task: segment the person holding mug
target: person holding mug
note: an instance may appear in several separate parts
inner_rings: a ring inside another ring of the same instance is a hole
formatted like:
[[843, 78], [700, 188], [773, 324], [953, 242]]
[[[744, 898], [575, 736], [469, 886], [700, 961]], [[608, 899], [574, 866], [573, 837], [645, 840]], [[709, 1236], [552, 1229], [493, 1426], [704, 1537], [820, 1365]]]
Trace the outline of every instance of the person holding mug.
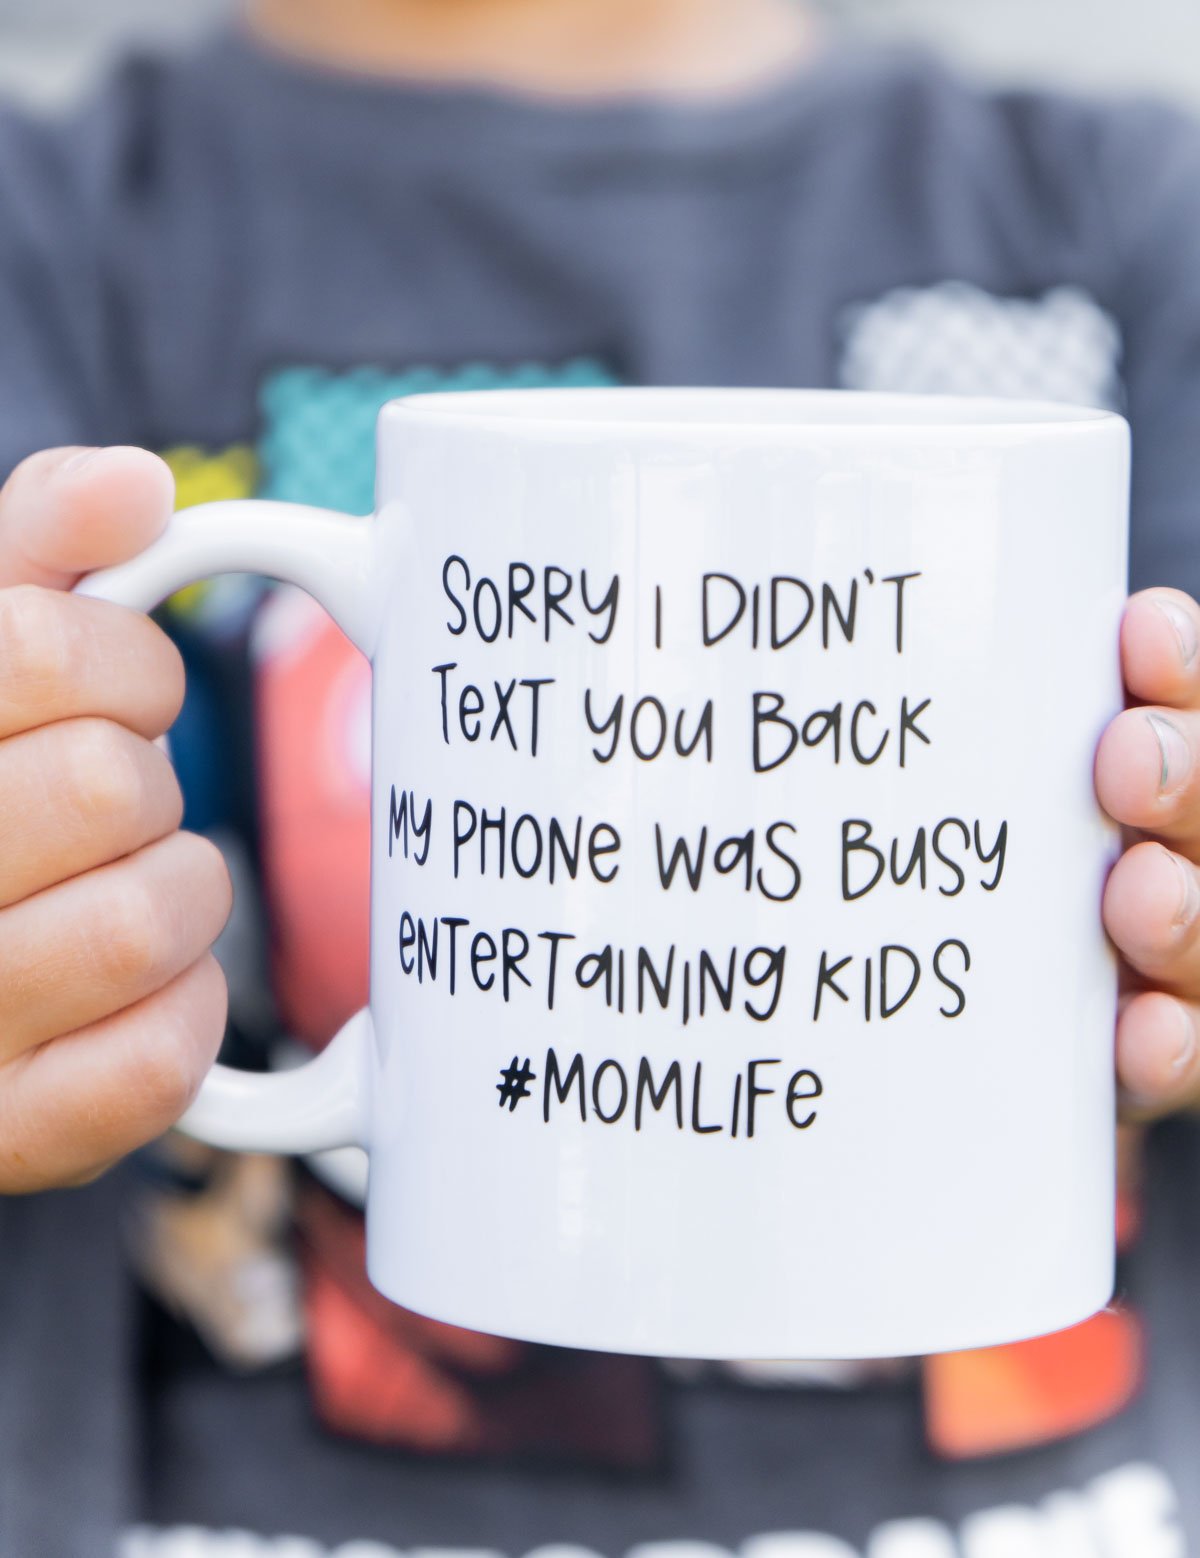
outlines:
[[[146, 616], [73, 589], [83, 575], [140, 557], [166, 530], [172, 505], [171, 472], [145, 448], [196, 440], [216, 449], [252, 430], [261, 402], [277, 458], [287, 421], [279, 362], [335, 374], [347, 361], [394, 365], [613, 362], [613, 375], [641, 384], [818, 384], [860, 389], [990, 389], [1123, 407], [1134, 429], [1133, 595], [1108, 637], [1130, 707], [1110, 720], [1095, 751], [1095, 797], [1129, 842], [1103, 889], [1103, 925], [1121, 957], [1126, 987], [1116, 1028], [1115, 1071], [1126, 1120], [1188, 1112], [1200, 1098], [1200, 980], [1194, 946], [1200, 915], [1200, 575], [1192, 545], [1196, 214], [1200, 137], [1185, 118], [1141, 105], [1107, 111], [1050, 97], [991, 96], [970, 90], [922, 58], [847, 52], [793, 7], [766, 1], [622, 7], [495, 2], [470, 30], [442, 7], [262, 3], [244, 31], [188, 61], [128, 76], [80, 130], [7, 129], [6, 203], [29, 217], [6, 228], [2, 287], [5, 485], [0, 496], [0, 811], [6, 819], [0, 947], [7, 1034], [0, 1058], [0, 1190], [10, 1196], [84, 1183], [180, 1118], [199, 1092], [224, 1033], [225, 985], [209, 950], [230, 909], [229, 881], [213, 846], [180, 829], [182, 797], [160, 744], [184, 696], [179, 655]], [[960, 353], [936, 354], [964, 321], [1033, 346], [1005, 384], [969, 383]], [[34, 1228], [38, 1211], [8, 1204], [0, 1230]], [[939, 1486], [927, 1498], [950, 1518], [962, 1501]], [[1055, 584], [1071, 617], [1072, 570], [1064, 563]], [[447, 684], [434, 687], [447, 709], [469, 710]], [[999, 839], [979, 833], [981, 867]], [[1087, 659], [1079, 682], [1108, 674]], [[789, 1102], [818, 1096], [802, 1079]], [[134, 167], [151, 181], [136, 199]]]
[[[49, 450], [25, 460], [4, 486], [1, 507], [7, 699], [2, 771], [12, 843], [4, 862], [10, 1026], [0, 1094], [2, 1187], [8, 1196], [85, 1182], [175, 1122], [198, 1092], [224, 1032], [224, 983], [210, 950], [231, 908], [228, 875], [212, 844], [179, 830], [182, 802], [169, 759], [157, 739], [169, 729], [183, 700], [183, 676], [178, 653], [160, 628], [140, 613], [74, 594], [70, 588], [86, 570], [131, 558], [163, 532], [170, 511], [171, 475], [154, 455], [135, 448]], [[1197, 1103], [1196, 1004], [1191, 931], [1200, 906], [1196, 840], [1200, 837], [1200, 797], [1192, 754], [1200, 695], [1200, 607], [1180, 590], [1156, 588], [1132, 597], [1120, 627], [1124, 687], [1138, 706], [1118, 715], [1103, 735], [1096, 758], [1096, 792], [1110, 817], [1138, 834], [1111, 875], [1104, 896], [1104, 924], [1125, 959], [1130, 985], [1117, 1027], [1116, 1062], [1126, 1116], [1139, 1120]], [[59, 795], [47, 806], [46, 785], [52, 778]]]

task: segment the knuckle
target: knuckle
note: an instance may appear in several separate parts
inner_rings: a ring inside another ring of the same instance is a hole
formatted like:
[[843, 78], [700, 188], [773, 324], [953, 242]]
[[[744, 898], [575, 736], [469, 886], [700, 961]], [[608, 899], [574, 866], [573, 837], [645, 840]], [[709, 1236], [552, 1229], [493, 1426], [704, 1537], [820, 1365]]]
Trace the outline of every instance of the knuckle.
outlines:
[[155, 645], [159, 651], [160, 667], [157, 674], [161, 699], [172, 720], [183, 708], [186, 689], [186, 673], [182, 653], [166, 632], [151, 622]]
[[154, 1042], [143, 1047], [138, 1057], [137, 1090], [145, 1123], [143, 1134], [149, 1138], [181, 1116], [195, 1099], [207, 1068], [181, 1022], [164, 1021], [154, 1036]]
[[0, 665], [10, 686], [28, 696], [52, 693], [70, 681], [76, 661], [74, 636], [66, 629], [59, 596], [54, 592], [31, 585], [15, 585], [0, 591]]
[[126, 882], [109, 905], [99, 929], [104, 961], [114, 984], [123, 992], [141, 990], [152, 983], [163, 961], [164, 941], [164, 918], [161, 907], [148, 887], [139, 882]]
[[63, 444], [39, 449], [25, 456], [13, 469], [0, 495], [9, 500], [19, 488], [42, 482], [59, 470], [70, 457], [84, 452], [89, 446], [78, 444]]
[[8, 479], [3, 488], [3, 495], [6, 501], [11, 498], [15, 490], [26, 482], [43, 474], [50, 459], [63, 451], [41, 449], [25, 456], [14, 466]]
[[90, 1153], [90, 1141], [86, 1121], [82, 1127], [69, 1106], [63, 1106], [57, 1098], [20, 1085], [26, 1075], [0, 1089], [0, 1195], [14, 1196], [82, 1186], [101, 1175], [108, 1164]]
[[120, 1157], [158, 1136], [178, 1119], [195, 1099], [224, 1034], [227, 1003], [224, 977], [215, 959], [208, 953], [169, 986], [104, 1025], [105, 1065], [93, 1069], [84, 1088], [62, 1087], [63, 1074], [51, 1068], [49, 1080], [37, 1078], [37, 1064], [16, 1063], [16, 1076], [0, 1075], [0, 1194], [20, 1194], [86, 1183], [105, 1172]]
[[197, 834], [185, 833], [180, 836], [187, 849], [186, 869], [196, 900], [219, 916], [223, 925], [232, 905], [233, 891], [229, 870], [224, 857], [220, 850], [212, 841]]
[[140, 813], [146, 798], [145, 778], [133, 737], [119, 725], [103, 719], [81, 719], [72, 722], [66, 756], [66, 786], [74, 808], [88, 827], [103, 826], [128, 815]]
[[225, 1025], [224, 978], [214, 958], [207, 954], [165, 997], [157, 1020], [138, 1049], [136, 1086], [143, 1118], [143, 1134], [148, 1138], [175, 1122], [195, 1099], [219, 1047]]
[[185, 800], [177, 773], [169, 757], [159, 748], [151, 746], [150, 751], [150, 761], [156, 778], [161, 787], [165, 802], [166, 819], [172, 832], [179, 829], [185, 811]]

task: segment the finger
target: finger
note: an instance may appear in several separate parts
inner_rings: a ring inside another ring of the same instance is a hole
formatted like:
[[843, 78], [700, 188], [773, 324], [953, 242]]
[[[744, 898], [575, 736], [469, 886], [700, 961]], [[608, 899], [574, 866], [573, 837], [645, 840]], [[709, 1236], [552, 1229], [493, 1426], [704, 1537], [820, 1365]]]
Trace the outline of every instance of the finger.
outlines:
[[1104, 892], [1103, 915], [1106, 930], [1129, 967], [1152, 984], [1175, 994], [1200, 999], [1200, 872], [1195, 865], [1158, 843], [1138, 843], [1123, 855], [1111, 872]]
[[181, 656], [169, 639], [147, 616], [103, 601], [67, 595], [27, 584], [0, 590], [0, 738], [81, 714], [111, 719], [147, 737], [159, 736], [173, 723], [182, 705], [185, 679]]
[[217, 1052], [225, 1027], [226, 995], [224, 979], [214, 958], [208, 953], [168, 984], [127, 1010], [47, 1044], [0, 1069], [0, 1193], [20, 1193], [87, 1181], [123, 1155], [162, 1134], [190, 1104]]
[[1200, 750], [1200, 714], [1161, 707], [1149, 707], [1125, 711], [1110, 723], [1100, 741], [1096, 755], [1095, 782], [1099, 802], [1115, 821], [1166, 840], [1192, 859], [1200, 858], [1200, 771], [1193, 755]]
[[230, 897], [229, 875], [216, 847], [195, 835], [176, 833], [116, 863], [99, 868], [0, 911], [0, 1064], [53, 1037], [96, 1022], [160, 989], [211, 947], [229, 915]]
[[1122, 1094], [1122, 1112], [1125, 1119], [1141, 1123], [1200, 1102], [1200, 1007], [1160, 991], [1149, 991], [1130, 998], [1123, 1006], [1117, 1029], [1117, 1072]]
[[139, 553], [163, 531], [174, 505], [174, 479], [168, 466], [154, 454], [134, 447], [117, 446], [99, 449], [54, 449], [35, 454], [18, 466], [0, 492], [0, 587], [24, 582], [60, 589], [68, 588], [82, 573], [123, 561]]
[[1200, 608], [1192, 598], [1176, 589], [1160, 588], [1141, 592], [1129, 599], [1121, 628], [1121, 652], [1125, 685], [1131, 695], [1142, 702], [1178, 708], [1200, 708]]
[[67, 720], [0, 742], [0, 909], [132, 853], [178, 829], [183, 811], [183, 798], [171, 763], [159, 747], [110, 720]]

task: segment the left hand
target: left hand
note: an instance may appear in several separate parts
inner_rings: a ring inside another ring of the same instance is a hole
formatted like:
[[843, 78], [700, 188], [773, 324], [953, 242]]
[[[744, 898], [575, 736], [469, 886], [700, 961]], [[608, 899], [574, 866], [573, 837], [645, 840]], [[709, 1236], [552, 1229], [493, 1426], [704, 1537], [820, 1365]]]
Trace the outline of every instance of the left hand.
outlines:
[[1136, 835], [1109, 877], [1103, 900], [1104, 924], [1122, 958], [1123, 994], [1116, 1039], [1116, 1061], [1124, 1117], [1137, 1122], [1200, 1104], [1200, 605], [1178, 590], [1163, 588], [1144, 591], [1129, 600], [1121, 630], [1121, 655], [1125, 688], [1133, 705], [1110, 723], [1098, 747], [1095, 774], [1097, 795], [1107, 814]]

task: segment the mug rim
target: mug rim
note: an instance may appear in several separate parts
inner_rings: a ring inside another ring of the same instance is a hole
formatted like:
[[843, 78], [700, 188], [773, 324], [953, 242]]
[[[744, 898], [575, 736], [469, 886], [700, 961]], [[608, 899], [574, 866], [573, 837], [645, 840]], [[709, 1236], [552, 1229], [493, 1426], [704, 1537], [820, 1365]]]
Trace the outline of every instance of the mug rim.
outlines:
[[1037, 432], [1041, 435], [1129, 427], [1118, 411], [1066, 402], [981, 396], [790, 388], [713, 387], [559, 386], [486, 390], [424, 392], [389, 400], [381, 410], [381, 421], [444, 427], [450, 425], [519, 433], [619, 432], [637, 436], [737, 434], [741, 436], [872, 436], [877, 434], [979, 436]]

